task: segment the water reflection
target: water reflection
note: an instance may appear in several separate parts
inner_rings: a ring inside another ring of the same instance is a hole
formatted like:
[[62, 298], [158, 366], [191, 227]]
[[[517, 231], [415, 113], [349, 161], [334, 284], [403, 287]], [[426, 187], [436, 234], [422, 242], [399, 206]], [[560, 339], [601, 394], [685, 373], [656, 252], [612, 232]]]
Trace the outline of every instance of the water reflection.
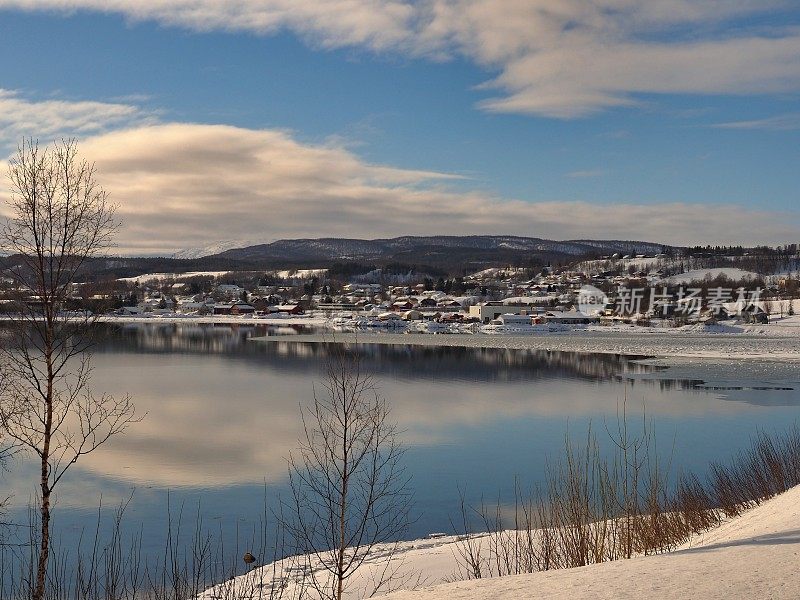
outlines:
[[[424, 378], [440, 376], [445, 368], [447, 375], [465, 379], [474, 378], [507, 381], [546, 377], [554, 378], [575, 377], [604, 381], [621, 373], [647, 373], [659, 371], [658, 367], [636, 364], [636, 356], [599, 355], [539, 350], [516, 350], [377, 344], [366, 343], [349, 347], [369, 362], [371, 368], [395, 374]], [[146, 353], [221, 354], [234, 354], [240, 359], [269, 357], [282, 359], [282, 368], [304, 370], [307, 360], [324, 358], [328, 351], [327, 344], [306, 343], [291, 341], [265, 344], [249, 342], [250, 338], [274, 334], [276, 329], [264, 326], [210, 326], [165, 324], [156, 326], [134, 325], [108, 328], [108, 342], [97, 351]], [[305, 328], [296, 328], [297, 333], [303, 333]]]
[[[329, 345], [286, 342], [260, 343], [248, 340], [269, 332], [263, 327], [142, 325], [113, 328], [94, 356], [96, 389], [114, 393], [132, 393], [138, 407], [148, 417], [79, 465], [87, 475], [123, 481], [139, 486], [212, 488], [265, 481], [276, 484], [285, 478], [285, 459], [301, 434], [298, 405], [311, 400]], [[388, 399], [407, 444], [434, 452], [443, 445], [468, 443], [475, 429], [486, 431], [500, 423], [528, 423], [533, 434], [550, 424], [563, 431], [567, 420], [598, 418], [614, 414], [618, 403], [627, 396], [634, 412], [646, 404], [649, 416], [695, 417], [709, 414], [730, 415], [749, 411], [746, 405], [721, 402], [719, 396], [697, 388], [698, 382], [658, 379], [661, 368], [637, 363], [630, 357], [559, 352], [410, 346], [360, 345], [352, 349], [361, 355], [365, 369], [374, 374], [381, 393]]]
[[[354, 347], [376, 379], [410, 448], [408, 456], [422, 514], [418, 531], [447, 530], [458, 486], [468, 484], [472, 493], [492, 495], [510, 485], [517, 474], [533, 484], [541, 478], [545, 458], [559, 455], [566, 429], [580, 436], [589, 422], [614, 418], [620, 402], [627, 398], [629, 413], [639, 417], [645, 408], [664, 440], [674, 441], [674, 463], [702, 469], [710, 458], [723, 458], [744, 444], [756, 427], [781, 427], [800, 416], [800, 396], [793, 385], [763, 385], [751, 380], [747, 390], [706, 389], [697, 371], [676, 378], [662, 367], [637, 361], [635, 357], [561, 352], [367, 344]], [[96, 508], [101, 492], [108, 504], [137, 488], [136, 509], [147, 519], [163, 508], [163, 491], [178, 488], [202, 498], [214, 516], [240, 516], [263, 482], [279, 487], [285, 482], [285, 459], [302, 433], [298, 405], [310, 401], [329, 346], [285, 341], [260, 343], [249, 338], [277, 333], [274, 329], [258, 326], [235, 327], [149, 324], [108, 328], [108, 338], [96, 349], [94, 385], [99, 392], [130, 393], [146, 419], [79, 464], [58, 495], [61, 510]], [[25, 465], [15, 465], [8, 480], [19, 501], [25, 502], [32, 490]]]

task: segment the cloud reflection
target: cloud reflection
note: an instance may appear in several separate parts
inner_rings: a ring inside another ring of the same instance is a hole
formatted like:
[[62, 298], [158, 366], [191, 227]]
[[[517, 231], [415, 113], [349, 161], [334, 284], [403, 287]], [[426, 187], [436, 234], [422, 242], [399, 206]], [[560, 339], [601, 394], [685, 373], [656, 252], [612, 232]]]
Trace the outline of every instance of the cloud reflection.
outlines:
[[[325, 346], [288, 343], [261, 344], [246, 341], [246, 335], [229, 329], [207, 328], [204, 336], [195, 327], [183, 334], [180, 328], [147, 328], [130, 331], [101, 348], [95, 357], [95, 388], [114, 393], [132, 393], [139, 410], [148, 412], [146, 419], [79, 464], [85, 474], [129, 482], [137, 486], [186, 487], [216, 487], [258, 482], [279, 483], [285, 478], [285, 459], [302, 433], [298, 406], [312, 399], [314, 383], [321, 380], [320, 366]], [[748, 405], [720, 400], [715, 394], [648, 381], [608, 381], [621, 370], [647, 370], [620, 357], [556, 353], [454, 348], [415, 348], [384, 346], [363, 346], [366, 367], [376, 374], [381, 394], [387, 398], [408, 445], [435, 449], [440, 444], [469, 444], [471, 434], [508, 422], [530, 421], [532, 437], [542, 428], [565, 430], [568, 421], [613, 415], [627, 388], [631, 411], [638, 414], [644, 401], [650, 417], [680, 418], [738, 414], [756, 410]], [[184, 349], [165, 352], [165, 340]]]

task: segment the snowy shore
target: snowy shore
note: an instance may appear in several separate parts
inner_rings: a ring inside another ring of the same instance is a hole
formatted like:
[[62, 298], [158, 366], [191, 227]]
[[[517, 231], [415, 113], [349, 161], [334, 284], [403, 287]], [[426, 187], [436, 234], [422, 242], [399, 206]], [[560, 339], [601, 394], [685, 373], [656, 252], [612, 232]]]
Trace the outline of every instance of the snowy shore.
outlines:
[[[467, 581], [458, 560], [459, 540], [453, 536], [403, 542], [396, 548], [393, 558], [398, 573], [395, 590], [384, 596], [389, 600], [486, 600], [517, 600], [522, 598], [579, 599], [636, 599], [645, 598], [676, 599], [695, 598], [728, 600], [736, 598], [794, 599], [800, 597], [800, 579], [796, 577], [800, 540], [797, 525], [800, 514], [800, 485], [703, 534], [699, 534], [674, 552], [597, 564], [584, 567]], [[290, 576], [285, 582], [285, 597], [292, 598], [298, 581], [296, 563], [289, 560], [255, 569], [247, 574], [205, 592], [202, 599], [250, 597], [256, 589], [268, 591], [274, 575], [286, 568]], [[386, 568], [388, 547], [379, 547], [352, 579], [348, 598], [360, 597], [376, 575]]]
[[797, 523], [800, 516], [800, 487], [796, 487], [735, 518], [704, 534], [698, 535], [676, 552], [605, 563], [578, 568], [491, 579], [451, 583], [413, 591], [403, 591], [385, 596], [389, 600], [482, 600], [488, 598], [507, 600], [524, 598], [581, 599], [610, 599], [636, 598], [728, 600], [738, 598], [760, 598], [787, 599], [800, 597], [800, 581], [797, 577], [797, 565], [800, 543]]

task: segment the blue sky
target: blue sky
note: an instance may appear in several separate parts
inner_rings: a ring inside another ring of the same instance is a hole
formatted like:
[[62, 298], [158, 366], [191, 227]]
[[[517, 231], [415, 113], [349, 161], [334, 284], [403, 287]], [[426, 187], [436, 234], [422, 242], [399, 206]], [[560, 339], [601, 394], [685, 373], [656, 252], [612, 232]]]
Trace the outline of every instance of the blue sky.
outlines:
[[124, 0], [0, 0], [0, 145], [8, 156], [24, 134], [45, 141], [63, 135], [76, 135], [123, 215], [122, 252], [161, 252], [223, 239], [265, 241], [282, 237], [342, 235], [364, 237], [405, 234], [509, 233], [552, 238], [634, 238], [677, 243], [774, 243], [797, 242], [800, 147], [800, 10], [787, 1], [635, 0], [245, 0], [235, 3], [189, 0], [135, 2]]

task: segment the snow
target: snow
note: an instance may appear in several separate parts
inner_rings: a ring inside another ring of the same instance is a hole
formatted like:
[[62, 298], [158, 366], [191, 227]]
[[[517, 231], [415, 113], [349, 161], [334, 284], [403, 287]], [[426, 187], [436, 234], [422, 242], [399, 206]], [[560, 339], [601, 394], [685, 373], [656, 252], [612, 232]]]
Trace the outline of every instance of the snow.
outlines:
[[735, 281], [755, 279], [761, 276], [757, 273], [736, 268], [710, 268], [690, 271], [664, 279], [664, 282], [671, 284], [686, 284], [695, 281], [712, 280], [722, 276], [730, 280]]
[[225, 275], [231, 271], [191, 271], [193, 272], [170, 273], [150, 273], [132, 277], [121, 278], [117, 280], [141, 284], [152, 281], [162, 282], [165, 281], [170, 281], [178, 279], [186, 279], [194, 277], [220, 277]]
[[289, 279], [293, 278], [300, 279], [310, 279], [313, 277], [318, 277], [326, 275], [329, 269], [324, 268], [318, 268], [316, 269], [305, 269], [291, 270], [273, 271], [272, 274], [281, 279]]
[[466, 277], [468, 279], [475, 279], [494, 278], [499, 277], [504, 274], [516, 274], [524, 272], [525, 269], [518, 267], [492, 267], [471, 274]]
[[259, 242], [243, 240], [222, 240], [198, 247], [188, 248], [174, 253], [170, 258], [181, 259], [195, 259], [215, 255], [233, 249], [242, 248], [254, 245]]
[[800, 487], [796, 487], [692, 540], [674, 553], [604, 563], [578, 568], [490, 579], [456, 582], [420, 590], [399, 592], [385, 596], [389, 600], [483, 600], [487, 598], [498, 600], [515, 600], [520, 598], [589, 599], [656, 598], [665, 599], [703, 598], [709, 600], [729, 600], [733, 598], [755, 598], [794, 599], [800, 597], [800, 581], [797, 577], [797, 563], [800, 550], [800, 530], [796, 527], [800, 516]]
[[663, 257], [641, 257], [637, 258], [603, 259], [586, 261], [579, 263], [578, 268], [584, 270], [591, 271], [595, 271], [609, 264], [616, 266], [621, 266], [624, 270], [633, 267], [639, 270], [674, 265], [674, 259]]
[[[797, 523], [800, 516], [800, 487], [796, 487], [705, 533], [696, 536], [673, 553], [640, 557], [577, 568], [467, 581], [459, 564], [459, 537], [447, 536], [377, 546], [362, 567], [351, 578], [346, 599], [361, 597], [372, 581], [388, 567], [396, 574], [393, 590], [385, 591], [387, 600], [515, 600], [521, 598], [582, 599], [664, 598], [669, 599], [697, 598], [728, 600], [732, 598], [800, 598], [800, 580], [796, 576], [800, 539]], [[203, 593], [202, 599], [257, 597], [262, 588], [267, 598], [274, 573], [285, 580], [284, 597], [295, 598], [302, 571], [294, 557], [255, 570]], [[481, 536], [477, 543], [485, 543], [487, 538]]]
[[[344, 597], [348, 600], [370, 596], [364, 593], [388, 566], [395, 574], [394, 587], [381, 590], [385, 593], [400, 589], [431, 585], [451, 580], [458, 567], [456, 558], [458, 549], [456, 536], [438, 537], [427, 539], [376, 545], [362, 566], [350, 577]], [[264, 598], [269, 598], [269, 591], [274, 580], [285, 580], [284, 598], [297, 598], [302, 587], [301, 583], [303, 570], [295, 556], [255, 569], [249, 573], [210, 589], [198, 597], [202, 600], [241, 598], [259, 598], [257, 589], [265, 589]], [[320, 596], [307, 589], [303, 598], [317, 600]], [[319, 567], [319, 563], [313, 558], [311, 564], [316, 571]]]

